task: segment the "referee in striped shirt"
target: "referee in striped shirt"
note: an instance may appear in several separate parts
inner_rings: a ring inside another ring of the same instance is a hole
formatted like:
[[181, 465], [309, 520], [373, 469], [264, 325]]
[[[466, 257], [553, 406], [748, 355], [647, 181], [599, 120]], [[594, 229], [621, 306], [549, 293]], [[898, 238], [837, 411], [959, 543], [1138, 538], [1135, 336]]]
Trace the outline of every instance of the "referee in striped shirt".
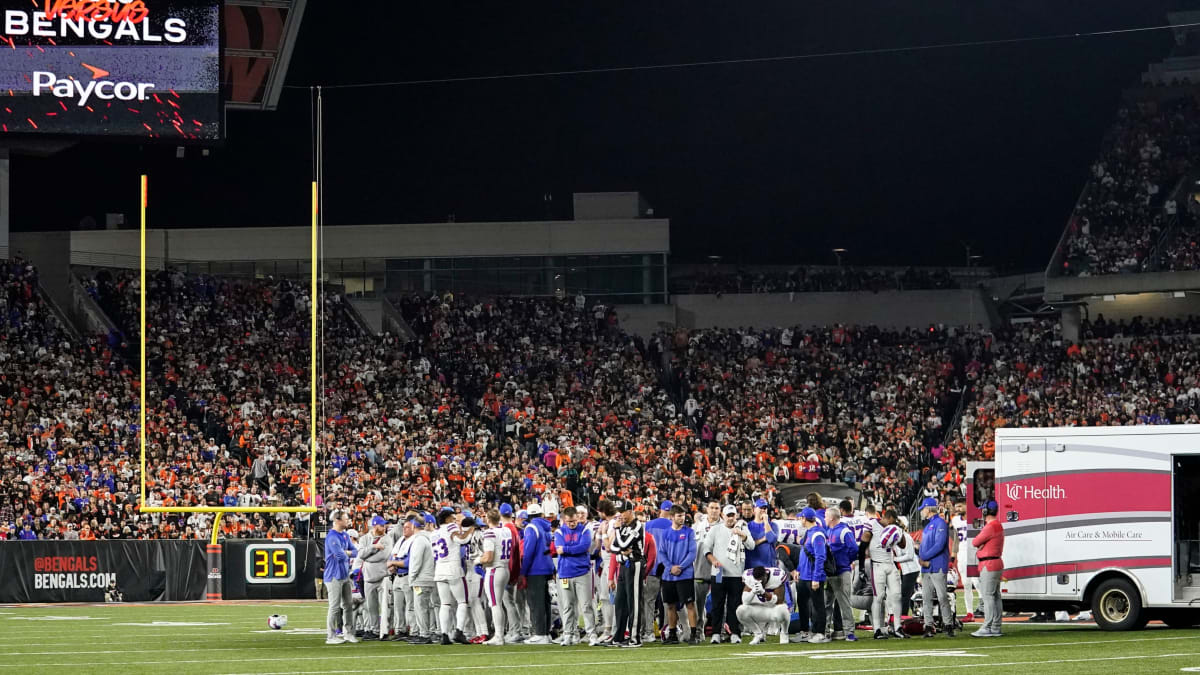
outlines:
[[[641, 647], [640, 614], [642, 603], [644, 568], [646, 562], [644, 525], [636, 519], [633, 502], [627, 500], [616, 505], [621, 512], [621, 523], [614, 534], [611, 547], [613, 565], [617, 567], [618, 575], [616, 582], [615, 615], [612, 646]], [[623, 637], [627, 629], [629, 634], [628, 641]]]

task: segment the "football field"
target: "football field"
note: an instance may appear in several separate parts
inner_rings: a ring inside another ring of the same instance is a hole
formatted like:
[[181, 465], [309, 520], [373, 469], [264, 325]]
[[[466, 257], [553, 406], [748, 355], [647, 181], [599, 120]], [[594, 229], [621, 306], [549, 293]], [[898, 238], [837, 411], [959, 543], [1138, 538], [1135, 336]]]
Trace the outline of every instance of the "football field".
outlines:
[[[576, 675], [599, 673], [706, 673], [724, 675], [759, 673], [864, 673], [956, 671], [1017, 674], [1079, 672], [1160, 673], [1200, 670], [1200, 632], [1153, 627], [1140, 632], [1104, 633], [1092, 626], [1007, 624], [1005, 638], [981, 639], [968, 637], [875, 641], [779, 645], [773, 636], [766, 645], [647, 645], [639, 649], [543, 646], [412, 646], [394, 641], [324, 646], [324, 602], [282, 602], [278, 603], [0, 607], [0, 672], [263, 674], [487, 672], [509, 670]], [[270, 630], [265, 619], [272, 613], [287, 614], [290, 622], [285, 630]]]

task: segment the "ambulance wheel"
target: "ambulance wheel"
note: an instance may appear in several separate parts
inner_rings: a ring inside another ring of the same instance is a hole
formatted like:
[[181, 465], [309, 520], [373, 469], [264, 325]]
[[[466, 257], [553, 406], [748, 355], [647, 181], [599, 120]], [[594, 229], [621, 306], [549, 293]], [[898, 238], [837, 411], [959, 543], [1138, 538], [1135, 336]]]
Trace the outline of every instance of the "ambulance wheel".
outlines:
[[1147, 622], [1139, 593], [1129, 581], [1121, 578], [1114, 578], [1102, 582], [1093, 596], [1093, 616], [1098, 626], [1103, 630], [1114, 631], [1135, 630], [1144, 627]]

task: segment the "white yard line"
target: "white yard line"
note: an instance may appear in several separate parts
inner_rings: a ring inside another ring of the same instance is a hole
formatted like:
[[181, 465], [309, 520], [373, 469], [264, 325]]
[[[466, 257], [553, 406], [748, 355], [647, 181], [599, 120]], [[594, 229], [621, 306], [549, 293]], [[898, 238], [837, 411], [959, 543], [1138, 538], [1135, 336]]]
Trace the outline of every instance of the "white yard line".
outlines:
[[[1200, 656], [1200, 652], [1184, 653], [1081, 658], [1077, 659], [1064, 659], [1029, 661], [991, 662], [975, 662], [967, 664], [932, 664], [924, 666], [896, 667], [861, 669], [825, 670], [813, 671], [795, 671], [788, 673], [776, 673], [770, 675], [793, 675], [842, 674], [949, 669], [972, 668], [989, 670], [1002, 666], [1016, 666], [1054, 664], [1064, 664], [1145, 659], [1181, 658]], [[394, 672], [394, 671], [378, 671], [374, 672]]]
[[[1149, 658], [1179, 658], [1200, 656], [1200, 652], [1171, 654], [1105, 657], [1040, 661], [988, 662], [973, 662], [969, 664], [933, 664], [925, 666], [803, 671], [777, 675], [820, 675], [834, 673], [861, 673], [948, 669], [953, 668], [990, 668], [1004, 666], [1076, 663], [1126, 660]], [[386, 669], [371, 668], [374, 673], [390, 673], [483, 670], [496, 669], [568, 667], [615, 665], [688, 663], [755, 659], [749, 656], [679, 659], [647, 659], [543, 664], [535, 663], [504, 665], [479, 665]], [[352, 670], [292, 671], [244, 673], [230, 675], [315, 675], [361, 673], [362, 669]], [[802, 656], [804, 652], [798, 652], [796, 656]]]
[[[301, 636], [313, 640], [313, 644], [303, 645], [288, 644], [284, 645], [231, 648], [204, 648], [190, 649], [75, 651], [70, 653], [80, 655], [239, 651], [253, 649], [327, 649], [331, 653], [327, 656], [288, 657], [288, 661], [308, 661], [356, 659], [391, 658], [407, 655], [405, 646], [396, 645], [395, 650], [375, 654], [358, 652], [349, 647], [328, 647], [312, 636]], [[974, 651], [1012, 649], [1035, 649], [1092, 644], [1109, 645], [1130, 642], [1150, 642], [1180, 640], [1196, 640], [1195, 636], [1081, 641], [1034, 644], [983, 645], [965, 644], [959, 640], [960, 651]], [[464, 656], [486, 655], [524, 655], [539, 654], [556, 655], [608, 650], [612, 648], [551, 649], [550, 650], [494, 651], [485, 649], [447, 653], [414, 653], [407, 656], [418, 656], [423, 659], [440, 658], [458, 659]], [[704, 658], [700, 657], [641, 662], [667, 663], [693, 661], [720, 661], [768, 658], [776, 655], [797, 658], [809, 656], [828, 655], [832, 650], [794, 650], [744, 652], [727, 656]], [[156, 661], [121, 661], [121, 666], [204, 663], [279, 661], [279, 657], [259, 658], [213, 659]], [[0, 668], [67, 666], [85, 665], [78, 662], [0, 664]], [[15, 652], [8, 656], [35, 655], [63, 656], [62, 651], [52, 652]], [[379, 672], [404, 672], [426, 670], [454, 670], [455, 668], [425, 667], [421, 668], [381, 671]], [[655, 647], [647, 647], [640, 654], [667, 653]], [[594, 665], [558, 662], [544, 666]], [[867, 650], [837, 650], [856, 654], [871, 651]], [[670, 652], [683, 651], [687, 648], [672, 648]], [[361, 672], [357, 671], [312, 671], [317, 672]], [[976, 665], [998, 665], [990, 662]], [[827, 671], [832, 672], [859, 672], [855, 671]], [[626, 660], [611, 663], [628, 663]], [[88, 665], [104, 665], [89, 662]]]

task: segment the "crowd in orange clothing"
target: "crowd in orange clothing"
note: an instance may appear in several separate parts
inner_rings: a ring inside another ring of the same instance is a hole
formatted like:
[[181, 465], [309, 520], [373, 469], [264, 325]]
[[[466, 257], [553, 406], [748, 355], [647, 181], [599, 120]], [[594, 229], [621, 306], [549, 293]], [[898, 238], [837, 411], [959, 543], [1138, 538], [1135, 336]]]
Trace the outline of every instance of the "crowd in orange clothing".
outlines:
[[[870, 327], [788, 328], [680, 331], [641, 338], [622, 331], [605, 311], [567, 301], [521, 298], [476, 299], [446, 294], [396, 298], [418, 339], [362, 334], [336, 295], [326, 299], [318, 506], [349, 507], [364, 518], [453, 503], [475, 506], [533, 501], [594, 505], [601, 497], [686, 503], [764, 498], [781, 506], [778, 486], [791, 482], [838, 481], [860, 487], [870, 502], [903, 504], [921, 496], [961, 495], [964, 460], [994, 453], [991, 429], [1003, 425], [1195, 422], [1200, 386], [1190, 334], [1197, 322], [1085, 323], [1083, 344], [1064, 344], [1052, 324], [1029, 324], [991, 333], [979, 328], [894, 331]], [[164, 271], [151, 277], [148, 500], [151, 505], [296, 505], [309, 502], [307, 289], [285, 281], [231, 281]], [[17, 261], [3, 264], [0, 457], [0, 538], [207, 538], [211, 515], [140, 515], [137, 455], [137, 383], [127, 353], [141, 336], [127, 323], [124, 333], [72, 342], [37, 296], [36, 269]], [[307, 536], [324, 516], [231, 515], [221, 522], [225, 536]], [[138, 289], [132, 275], [102, 274], [85, 283], [121, 321]], [[952, 423], [960, 395], [967, 397], [961, 419]]]

